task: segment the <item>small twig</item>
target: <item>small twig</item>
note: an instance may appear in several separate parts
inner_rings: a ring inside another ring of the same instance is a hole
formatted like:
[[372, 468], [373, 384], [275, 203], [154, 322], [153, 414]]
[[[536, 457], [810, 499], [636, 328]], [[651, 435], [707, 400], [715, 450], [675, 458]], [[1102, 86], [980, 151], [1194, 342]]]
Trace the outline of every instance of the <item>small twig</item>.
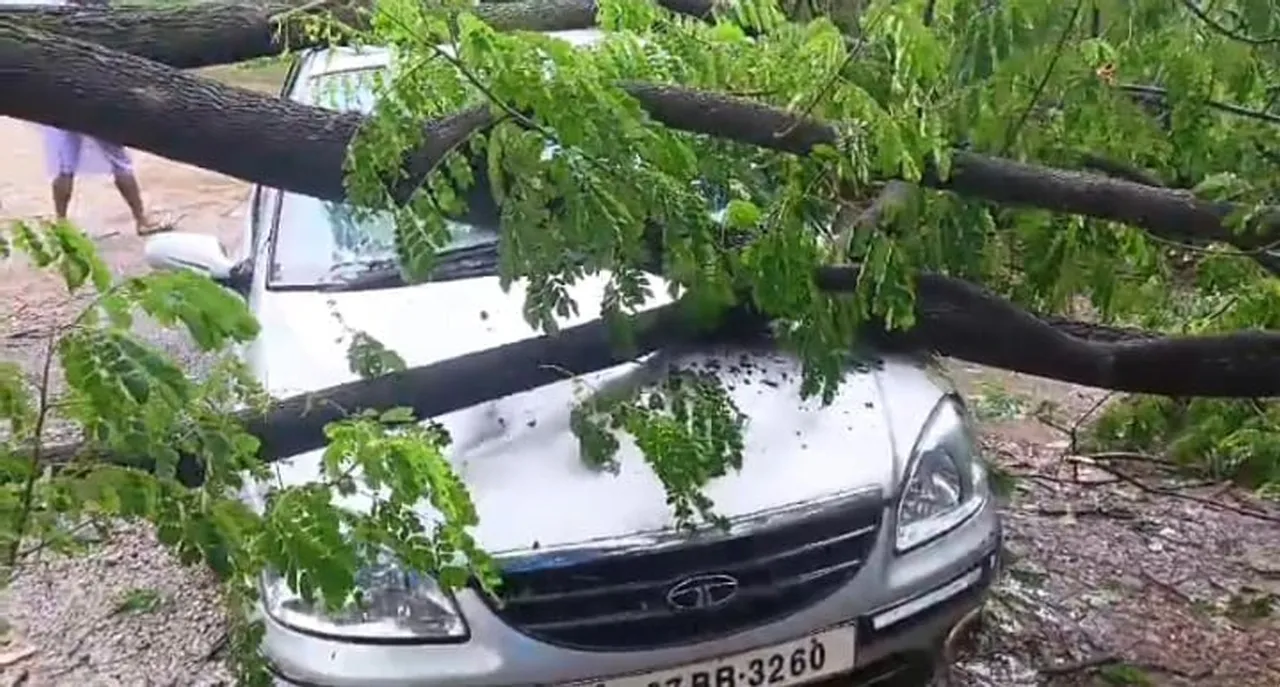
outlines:
[[1092, 670], [1122, 662], [1121, 658], [1114, 654], [1105, 654], [1084, 659], [1042, 667], [1037, 671], [1043, 675], [1055, 675], [1059, 676]]
[[945, 664], [949, 666], [956, 662], [958, 651], [958, 645], [963, 638], [970, 636], [982, 618], [983, 606], [979, 606], [967, 612], [952, 628], [947, 634], [943, 644], [943, 652], [945, 659]]
[[35, 492], [35, 488], [41, 474], [41, 464], [43, 444], [42, 438], [50, 409], [49, 398], [52, 368], [57, 348], [57, 336], [60, 332], [55, 329], [48, 338], [45, 356], [42, 365], [36, 415], [33, 430], [33, 447], [28, 463], [28, 471], [20, 500], [19, 511], [12, 542], [3, 567], [10, 571], [18, 565], [22, 540], [30, 523], [31, 514]]
[[1280, 44], [1280, 36], [1266, 37], [1262, 38], [1250, 36], [1239, 31], [1231, 29], [1209, 16], [1208, 11], [1198, 5], [1192, 0], [1182, 0], [1183, 5], [1200, 20], [1216, 32], [1230, 39], [1253, 46], [1262, 46], [1276, 44]]
[[1158, 578], [1144, 569], [1140, 569], [1140, 574], [1144, 579], [1185, 603], [1191, 605], [1195, 603], [1193, 599], [1176, 587], [1177, 582], [1167, 582]]
[[[1092, 516], [1110, 519], [1123, 520], [1131, 520], [1136, 518], [1137, 514], [1132, 510], [1120, 508], [1111, 509], [1096, 505], [1082, 507], [1062, 506], [1041, 506], [1035, 512], [1039, 515], [1051, 517], [1087, 517]], [[1095, 483], [1086, 483], [1081, 486], [1091, 486], [1095, 484], [1112, 484], [1120, 480], [1111, 482]]]
[[1146, 231], [1147, 236], [1154, 241], [1181, 250], [1203, 254], [1212, 254], [1254, 258], [1261, 255], [1265, 255], [1280, 247], [1280, 238], [1259, 247], [1247, 250], [1235, 249], [1213, 249], [1172, 240], [1158, 236]]
[[30, 327], [6, 334], [3, 338], [7, 341], [16, 341], [16, 340], [44, 338], [48, 336], [50, 332], [48, 328], [36, 327]]
[[[1203, 101], [1205, 105], [1223, 112], [1272, 124], [1280, 124], [1280, 115], [1247, 108], [1229, 103], [1207, 99]], [[1119, 84], [1114, 87], [1120, 90], [1136, 95], [1163, 101], [1167, 101], [1169, 94], [1166, 89], [1156, 86], [1137, 84]]]
[[[52, 542], [48, 539], [42, 539], [41, 541], [29, 547], [18, 552], [17, 557], [20, 560], [25, 560], [31, 556], [39, 553], [48, 547]], [[99, 527], [102, 523], [91, 516], [83, 521], [73, 526], [66, 532], [68, 536], [74, 536], [86, 529], [92, 527]]]
[[1212, 674], [1213, 669], [1206, 669], [1194, 672], [1181, 670], [1167, 666], [1148, 662], [1136, 662], [1126, 660], [1117, 653], [1106, 653], [1093, 657], [1039, 668], [1038, 672], [1043, 675], [1050, 676], [1063, 676], [1081, 672], [1090, 672], [1109, 666], [1122, 664], [1143, 670], [1168, 674], [1191, 679], [1200, 679]]
[[[830, 93], [839, 81], [844, 70], [856, 59], [862, 54], [869, 41], [860, 40], [853, 48], [849, 49], [844, 59], [832, 72], [810, 101], [796, 116], [791, 124], [783, 130], [774, 134], [779, 138], [784, 138], [790, 135], [807, 120], [816, 108]], [[879, 22], [882, 15], [878, 15], [874, 21]], [[875, 27], [874, 23], [866, 28], [871, 29]]]
[[269, 22], [275, 24], [298, 14], [301, 14], [328, 4], [334, 0], [313, 0], [303, 4], [275, 14], [269, 17]]
[[1012, 147], [1017, 136], [1028, 120], [1045, 91], [1051, 78], [1064, 51], [1066, 42], [1070, 37], [1075, 28], [1085, 0], [1077, 0], [1067, 24], [1059, 36], [1049, 63], [1032, 93], [1031, 97], [1018, 119], [1010, 125], [1006, 132], [1002, 155], [1006, 155]]
[[1236, 506], [1219, 501], [1190, 494], [1174, 489], [1152, 485], [1145, 483], [1101, 462], [1093, 461], [1080, 457], [1067, 457], [1077, 464], [1086, 464], [1104, 470], [1118, 479], [1147, 493], [1173, 497], [1202, 505], [1212, 509], [1231, 512], [1269, 522], [1280, 523], [1280, 517], [1272, 514], [1253, 509]]
[[1072, 453], [1078, 453], [1079, 443], [1078, 437], [1080, 430], [1085, 423], [1102, 408], [1102, 406], [1116, 395], [1116, 392], [1112, 391], [1100, 397], [1082, 414], [1076, 418], [1068, 433], [1069, 443], [1068, 450]]
[[211, 646], [201, 657], [200, 663], [207, 663], [212, 661], [218, 657], [229, 645], [230, 635], [229, 631], [223, 630]]
[[1012, 477], [1020, 479], [1027, 479], [1055, 484], [1068, 485], [1078, 487], [1095, 487], [1119, 483], [1121, 480], [1115, 479], [1104, 481], [1086, 482], [1082, 482], [1074, 478], [1069, 479], [1045, 474], [1038, 472], [1016, 472], [1010, 471], [1008, 474]]
[[1080, 458], [1086, 458], [1090, 460], [1105, 460], [1118, 461], [1141, 462], [1164, 466], [1176, 467], [1175, 463], [1168, 459], [1135, 452], [1121, 451], [1108, 451], [1104, 452], [1080, 454]]
[[[1237, 293], [1232, 294], [1229, 298], [1225, 299], [1223, 303], [1203, 319], [1211, 321], [1218, 319], [1237, 304], [1242, 297], [1242, 293]], [[1270, 269], [1266, 264], [1264, 266]]]

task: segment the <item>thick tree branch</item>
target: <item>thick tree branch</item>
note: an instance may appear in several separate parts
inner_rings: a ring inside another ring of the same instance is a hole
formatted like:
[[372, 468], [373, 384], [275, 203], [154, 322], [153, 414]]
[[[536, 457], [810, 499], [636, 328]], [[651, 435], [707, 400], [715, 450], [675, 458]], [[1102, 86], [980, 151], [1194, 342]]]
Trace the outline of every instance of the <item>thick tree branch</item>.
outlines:
[[[48, 34], [0, 24], [0, 88], [9, 96], [0, 113], [78, 130], [245, 179], [330, 199], [340, 198], [340, 185], [328, 165], [340, 141], [345, 145], [358, 122], [350, 115], [327, 114], [335, 120], [332, 125], [320, 124], [327, 115], [307, 114], [305, 122], [327, 128], [321, 138], [311, 126], [303, 126], [291, 137], [275, 137], [270, 148], [292, 151], [285, 159], [307, 158], [311, 169], [324, 168], [323, 180], [305, 181], [298, 172], [308, 166], [294, 167], [293, 183], [276, 183], [284, 174], [273, 174], [273, 182], [263, 178], [271, 169], [252, 164], [241, 151], [259, 148], [256, 135], [221, 149], [235, 160], [190, 159], [191, 150], [164, 150], [182, 146], [183, 140], [156, 149], [152, 136], [133, 135], [137, 128], [62, 106], [61, 100], [76, 97], [73, 93], [51, 94], [52, 87], [105, 83], [71, 71], [65, 65], [94, 61], [100, 73], [129, 68], [129, 85], [114, 79], [116, 87], [134, 88], [133, 83], [147, 83], [146, 91], [186, 114], [193, 108], [209, 112], [231, 110], [227, 89], [201, 85], [217, 102], [180, 97], [192, 93], [195, 82], [110, 51], [140, 51], [134, 54], [167, 63], [173, 57], [149, 29], [143, 37], [135, 24], [125, 23], [117, 30], [95, 30], [90, 39], [111, 50], [75, 41], [61, 41]], [[1261, 213], [1247, 232], [1235, 232], [1223, 223], [1239, 206], [1198, 200], [1187, 193], [1091, 174], [1050, 168], [956, 150], [952, 177], [944, 180], [935, 175], [923, 180], [925, 185], [1001, 203], [1082, 215], [1134, 225], [1171, 240], [1221, 241], [1249, 251], [1280, 240], [1280, 211]], [[837, 145], [838, 133], [833, 125], [740, 98], [670, 86], [637, 83], [624, 86], [657, 121], [670, 127], [804, 155], [818, 144]], [[456, 138], [485, 124], [482, 120], [429, 123], [428, 128]], [[263, 116], [266, 98], [240, 92], [233, 102], [256, 111], [245, 119]], [[704, 0], [667, 0], [663, 5], [695, 15], [709, 11]], [[427, 148], [414, 158], [423, 166], [450, 147], [428, 138]], [[302, 111], [287, 106], [273, 105], [277, 117]], [[77, 36], [78, 25], [66, 25], [64, 35]], [[503, 9], [519, 8], [524, 2], [491, 5]], [[251, 176], [242, 171], [245, 166], [260, 171]], [[244, 10], [246, 25], [256, 15]], [[255, 29], [267, 36], [265, 26]]]
[[[1180, 396], [1280, 396], [1280, 334], [1251, 332], [1217, 336], [1165, 337], [1154, 333], [1068, 321], [1041, 319], [974, 285], [947, 276], [927, 274], [919, 278], [915, 327], [907, 332], [866, 331], [864, 336], [888, 350], [930, 351], [976, 363], [1082, 384], [1122, 391]], [[263, 416], [246, 412], [240, 418], [247, 430], [262, 441], [260, 456], [268, 463], [324, 446], [323, 426], [361, 410], [411, 406], [419, 417], [434, 417], [554, 382], [604, 369], [656, 350], [718, 340], [740, 340], [766, 336], [766, 321], [746, 307], [730, 311], [714, 330], [699, 329], [675, 303], [637, 315], [635, 348], [623, 353], [610, 345], [610, 327], [600, 319], [550, 336], [541, 336], [369, 380], [363, 380], [276, 401]], [[45, 448], [46, 462], [64, 465], [79, 456], [144, 468], [152, 465], [146, 457], [96, 454], [81, 444]], [[856, 267], [821, 267], [814, 276], [818, 286], [829, 292], [849, 292], [855, 287], [858, 271]], [[198, 481], [198, 473], [189, 461], [183, 471], [188, 484]]]
[[[333, 200], [345, 198], [344, 166], [348, 145], [365, 119], [360, 114], [332, 112], [220, 84], [147, 60], [0, 21], [0, 114], [85, 133], [266, 186]], [[491, 121], [487, 108], [477, 108], [426, 125], [425, 145], [406, 159], [409, 174], [419, 179], [448, 152]]]
[[[362, 117], [313, 108], [203, 80], [150, 61], [102, 47], [0, 22], [0, 91], [6, 94], [0, 114], [80, 131], [253, 182], [333, 200], [344, 198], [341, 161]], [[1247, 250], [1264, 246], [1280, 238], [1280, 213], [1265, 213], [1248, 233], [1235, 233], [1223, 223], [1237, 206], [1198, 200], [1185, 193], [1092, 174], [1054, 169], [957, 150], [950, 179], [929, 176], [923, 184], [1000, 203], [1089, 216], [1134, 225], [1166, 238], [1223, 241]], [[837, 146], [840, 140], [835, 126], [745, 99], [673, 86], [632, 83], [623, 86], [659, 122], [673, 128], [802, 155], [823, 144]], [[474, 110], [427, 124], [426, 145], [411, 157], [411, 173], [428, 169], [464, 138], [491, 121], [486, 111]], [[199, 136], [181, 134], [186, 127], [200, 131]]]
[[[141, 58], [0, 20], [0, 113], [84, 132], [262, 184], [335, 200], [343, 199], [342, 166], [348, 144], [363, 118], [312, 108], [205, 81]], [[1048, 323], [977, 287], [942, 276], [926, 275], [920, 279], [916, 328], [907, 333], [881, 334], [881, 343], [927, 349], [982, 364], [1116, 390], [1186, 396], [1280, 396], [1280, 334], [1253, 332], [1225, 336], [1172, 338], [1071, 322]], [[596, 321], [552, 337], [540, 337], [374, 380], [358, 382], [277, 403], [266, 416], [241, 418], [263, 442], [263, 458], [271, 460], [321, 446], [323, 425], [354, 409], [411, 406], [422, 416], [435, 416], [552, 382], [567, 370], [578, 375], [611, 366], [625, 357], [609, 348], [605, 324]], [[1163, 235], [1247, 241], [1231, 235], [1220, 222], [1231, 207], [1203, 203], [1180, 193], [1093, 175], [1060, 171], [958, 151], [951, 179], [925, 178], [927, 185], [992, 200], [1127, 222]], [[821, 144], [838, 145], [836, 128], [750, 101], [666, 86], [628, 84], [624, 86], [658, 122], [683, 131], [723, 137], [803, 156]], [[410, 157], [414, 171], [428, 170], [446, 151], [492, 120], [486, 110], [479, 109], [427, 124], [427, 144]], [[638, 332], [639, 352], [691, 342], [698, 338], [672, 307], [645, 316]], [[854, 282], [857, 268], [824, 268], [816, 277], [826, 290], [848, 290]], [[760, 319], [744, 312], [718, 334], [740, 336], [763, 325]], [[515, 374], [489, 375], [498, 366]], [[112, 458], [135, 465], [129, 457]]]
[[[106, 45], [120, 51], [143, 56], [179, 68], [191, 68], [239, 62], [281, 53], [286, 49], [301, 49], [314, 46], [317, 42], [300, 30], [287, 30], [278, 35], [271, 18], [304, 5], [302, 0], [291, 2], [270, 0], [260, 3], [238, 2], [203, 2], [176, 6], [122, 7], [33, 6], [0, 8], [0, 20], [17, 22], [34, 29], [71, 36], [84, 41]], [[296, 14], [295, 21], [315, 12], [333, 11], [342, 12], [342, 7], [327, 6]], [[359, 3], [333, 3], [355, 6]]]
[[[1142, 185], [1163, 188], [1168, 188], [1165, 184], [1148, 171], [1126, 164], [1091, 154], [1084, 154], [1081, 161], [1085, 167], [1098, 170], [1111, 176], [1127, 180]], [[1264, 269], [1273, 275], [1280, 276], [1280, 260], [1269, 250], [1275, 246], [1269, 245], [1263, 248], [1253, 250], [1246, 254]]]
[[[1122, 179], [1013, 161], [960, 150], [954, 152], [952, 175], [947, 180], [931, 173], [921, 182], [927, 186], [1005, 204], [1087, 216], [1132, 225], [1173, 240], [1221, 241], [1248, 250], [1265, 246], [1280, 239], [1280, 211], [1262, 213], [1248, 232], [1235, 232], [1225, 225], [1226, 218], [1240, 209], [1236, 204], [1203, 202], [1186, 192], [1149, 186]], [[640, 101], [653, 118], [671, 128], [725, 138], [800, 155], [810, 154], [817, 145], [839, 146], [836, 126], [816, 119], [799, 120], [791, 113], [755, 102], [728, 96], [646, 84], [628, 84], [625, 89]]]
[[[178, 68], [192, 68], [233, 63], [323, 45], [326, 38], [304, 29], [319, 15], [327, 15], [356, 30], [369, 29], [370, 0], [334, 0], [317, 5], [309, 0], [270, 0], [254, 3], [241, 0], [230, 2], [201, 2], [173, 7], [50, 7], [38, 6], [0, 8], [0, 19], [106, 46]], [[593, 0], [518, 0], [514, 2], [484, 3], [473, 8], [474, 14], [499, 30], [557, 31], [590, 28], [596, 25], [597, 3]], [[712, 0], [659, 0], [659, 4], [675, 13], [701, 18], [711, 16]]]

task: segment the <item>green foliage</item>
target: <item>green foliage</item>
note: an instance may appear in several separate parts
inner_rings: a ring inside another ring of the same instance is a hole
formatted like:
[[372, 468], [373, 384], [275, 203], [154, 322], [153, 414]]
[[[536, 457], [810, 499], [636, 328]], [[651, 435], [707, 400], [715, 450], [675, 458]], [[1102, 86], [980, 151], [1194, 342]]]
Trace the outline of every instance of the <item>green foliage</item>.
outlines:
[[140, 588], [135, 588], [129, 590], [113, 609], [113, 615], [128, 614], [142, 614], [149, 613], [157, 609], [165, 600], [163, 596], [154, 589]]
[[1019, 395], [1007, 391], [995, 383], [983, 383], [977, 393], [969, 396], [969, 401], [972, 405], [974, 414], [977, 419], [985, 421], [1005, 421], [1017, 419], [1027, 414], [1027, 400]]
[[[578, 310], [570, 289], [588, 274], [609, 275], [600, 307], [622, 342], [629, 336], [629, 317], [652, 293], [646, 270], [658, 261], [672, 293], [706, 321], [746, 299], [776, 320], [779, 339], [805, 361], [803, 390], [830, 402], [850, 365], [849, 350], [860, 325], [873, 320], [901, 328], [915, 323], [915, 277], [924, 269], [968, 278], [1041, 313], [1091, 310], [1104, 320], [1199, 333], [1280, 325], [1280, 281], [1266, 275], [1246, 256], [1214, 246], [1171, 247], [1126, 226], [1015, 208], [997, 208], [943, 192], [915, 189], [876, 226], [858, 226], [846, 248], [829, 245], [837, 208], [868, 204], [885, 179], [947, 178], [956, 146], [1072, 168], [1093, 157], [1144, 170], [1208, 200], [1233, 200], [1252, 208], [1275, 201], [1277, 47], [1241, 41], [1226, 34], [1273, 35], [1280, 14], [1271, 0], [1214, 3], [1213, 24], [1166, 0], [1050, 2], [1038, 0], [887, 0], [811, 4], [788, 22], [789, 5], [766, 0], [719, 2], [713, 22], [672, 15], [649, 0], [603, 0], [598, 8], [605, 40], [591, 49], [482, 22], [469, 1], [380, 0], [372, 10], [372, 30], [358, 35], [333, 21], [318, 20], [306, 31], [392, 48], [395, 68], [373, 77], [378, 106], [348, 152], [347, 182], [358, 212], [389, 212], [395, 219], [394, 245], [406, 277], [424, 280], [475, 190], [489, 194], [500, 216], [502, 284], [526, 281], [525, 319], [547, 332]], [[320, 471], [310, 483], [273, 488], [263, 504], [246, 504], [237, 497], [246, 480], [272, 480], [235, 413], [260, 411], [267, 398], [246, 369], [228, 356], [204, 379], [190, 379], [168, 357], [129, 334], [134, 312], [186, 330], [202, 349], [216, 353], [253, 338], [258, 328], [240, 299], [198, 275], [165, 272], [116, 281], [84, 235], [67, 225], [14, 225], [0, 244], [59, 276], [86, 307], [50, 337], [48, 367], [61, 372], [67, 391], [55, 401], [48, 371], [32, 383], [15, 365], [0, 365], [0, 418], [9, 431], [0, 448], [0, 539], [11, 567], [34, 547], [75, 548], [74, 526], [114, 518], [146, 519], [182, 561], [202, 561], [219, 573], [237, 612], [257, 601], [262, 577], [281, 580], [321, 614], [361, 608], [360, 572], [388, 561], [435, 576], [446, 590], [473, 578], [490, 590], [499, 583], [492, 563], [470, 534], [479, 517], [461, 478], [445, 457], [449, 437], [403, 410], [361, 411], [329, 427]], [[663, 484], [677, 522], [720, 521], [704, 487], [742, 464], [745, 419], [715, 376], [679, 370], [656, 384], [614, 396], [588, 396], [571, 415], [586, 463], [606, 471], [625, 442], [633, 442]], [[1157, 444], [1188, 465], [1262, 486], [1280, 483], [1274, 405], [1255, 402], [1133, 398], [1114, 405], [1095, 429], [1095, 442], [1138, 448]], [[734, 93], [836, 123], [841, 140], [803, 159], [657, 126], [623, 86], [638, 81]], [[422, 122], [475, 106], [493, 123], [460, 143], [424, 178], [405, 179], [404, 154], [422, 142]], [[403, 370], [404, 360], [366, 334], [347, 328], [350, 370], [365, 377]], [[837, 254], [861, 267], [856, 293], [836, 297], [818, 291], [808, 275]], [[259, 626], [238, 612], [232, 647], [248, 684], [260, 683]], [[87, 442], [53, 471], [45, 444], [53, 422], [78, 424]], [[194, 459], [207, 478], [196, 490], [177, 481]], [[393, 203], [393, 187], [417, 188], [409, 204]], [[146, 457], [112, 465], [93, 459], [103, 455]]]
[[1133, 451], [1156, 451], [1165, 454], [1189, 469], [1215, 479], [1230, 479], [1258, 488], [1280, 485], [1280, 406], [1253, 400], [1183, 399], [1144, 396], [1128, 398], [1115, 404], [1102, 414], [1092, 431], [1092, 442], [1100, 448]]
[[[499, 582], [489, 560], [469, 533], [478, 515], [463, 484], [441, 452], [449, 440], [438, 427], [419, 425], [404, 409], [358, 414], [328, 427], [321, 472], [312, 483], [274, 488], [259, 509], [240, 500], [246, 480], [271, 481], [273, 471], [257, 459], [258, 440], [245, 432], [236, 413], [261, 412], [268, 399], [252, 375], [226, 348], [253, 340], [259, 328], [241, 299], [204, 277], [184, 272], [161, 272], [115, 280], [86, 236], [66, 223], [43, 225], [18, 223], [0, 237], [0, 248], [15, 249], [32, 263], [61, 275], [69, 295], [85, 307], [52, 333], [39, 377], [31, 381], [16, 363], [0, 363], [0, 538], [4, 570], [11, 570], [34, 551], [74, 552], [83, 547], [75, 534], [81, 527], [114, 519], [151, 521], [161, 542], [183, 563], [207, 565], [222, 578], [233, 619], [232, 653], [245, 684], [268, 684], [257, 650], [262, 627], [246, 612], [258, 598], [262, 578], [280, 576], [304, 600], [332, 613], [361, 604], [356, 572], [392, 557], [413, 570], [430, 571], [446, 591], [476, 579], [482, 588], [494, 590]], [[223, 354], [207, 375], [193, 380], [165, 354], [136, 338], [129, 329], [137, 312], [166, 325], [182, 327], [202, 350]], [[369, 376], [403, 368], [403, 361], [369, 336], [354, 332], [350, 356], [353, 370]], [[85, 440], [73, 451], [51, 449], [50, 429], [55, 423], [79, 425]], [[148, 590], [135, 590], [120, 602], [117, 612], [145, 612], [162, 601]], [[178, 481], [184, 461], [193, 461], [204, 474], [204, 484], [191, 490]], [[55, 400], [54, 372], [60, 369], [66, 388]], [[359, 494], [369, 501], [363, 510], [343, 500]], [[418, 507], [424, 500], [438, 517], [422, 518]]]
[[662, 381], [627, 398], [592, 398], [576, 407], [571, 417], [573, 428], [580, 438], [584, 462], [597, 468], [616, 471], [617, 432], [627, 432], [650, 463], [664, 487], [677, 524], [683, 527], [696, 525], [695, 517], [722, 525], [728, 524], [712, 512], [713, 502], [701, 491], [710, 481], [742, 467], [743, 433], [746, 417], [740, 413], [715, 375], [709, 371], [671, 370]]
[[1121, 662], [1100, 667], [1098, 672], [1102, 682], [1108, 685], [1139, 687], [1153, 687], [1156, 683], [1148, 673], [1141, 667]]
[[[862, 268], [856, 294], [840, 298], [820, 293], [804, 275], [831, 255], [827, 233], [838, 203], [866, 199], [881, 179], [947, 175], [954, 145], [1072, 168], [1088, 157], [1140, 169], [1203, 197], [1259, 207], [1276, 196], [1275, 155], [1280, 134], [1275, 115], [1231, 116], [1230, 108], [1264, 112], [1275, 103], [1278, 61], [1274, 46], [1247, 44], [1224, 33], [1223, 24], [1260, 36], [1273, 21], [1266, 0], [1214, 5], [1211, 24], [1178, 3], [1093, 0], [1072, 3], [900, 0], [830, 5], [830, 17], [811, 13], [786, 22], [782, 4], [760, 0], [724, 3], [711, 23], [675, 15], [646, 0], [609, 0], [599, 5], [604, 41], [590, 49], [480, 21], [465, 3], [379, 2], [367, 41], [392, 47], [396, 67], [380, 77], [373, 122], [352, 145], [348, 183], [358, 204], [396, 213], [399, 255], [410, 278], [424, 278], [447, 235], [445, 218], [461, 211], [480, 171], [501, 213], [502, 283], [528, 279], [525, 313], [530, 324], [554, 332], [558, 318], [578, 312], [569, 288], [587, 274], [605, 272], [611, 280], [600, 306], [625, 342], [627, 316], [645, 300], [650, 286], [641, 272], [658, 244], [670, 288], [707, 317], [746, 298], [777, 320], [782, 342], [805, 359], [804, 392], [831, 399], [847, 367], [845, 353], [860, 324], [873, 318], [897, 328], [914, 323], [914, 274], [926, 269], [969, 278], [1040, 312], [1075, 312], [1085, 305], [1106, 320], [1177, 329], [1204, 329], [1193, 311], [1231, 298], [1234, 327], [1274, 327], [1277, 281], [1265, 278], [1246, 257], [1209, 246], [1191, 288], [1170, 288], [1184, 276], [1184, 254], [1131, 228], [1101, 221], [989, 206], [940, 192], [917, 192], [880, 225], [857, 231], [848, 256]], [[635, 80], [738, 93], [840, 124], [841, 142], [803, 159], [656, 126], [623, 88]], [[460, 144], [423, 182], [409, 205], [393, 204], [387, 180], [402, 182], [402, 155], [421, 140], [421, 121], [477, 105], [488, 108], [496, 124]], [[601, 433], [582, 427], [589, 454], [612, 444]], [[645, 452], [654, 469], [664, 458]]]

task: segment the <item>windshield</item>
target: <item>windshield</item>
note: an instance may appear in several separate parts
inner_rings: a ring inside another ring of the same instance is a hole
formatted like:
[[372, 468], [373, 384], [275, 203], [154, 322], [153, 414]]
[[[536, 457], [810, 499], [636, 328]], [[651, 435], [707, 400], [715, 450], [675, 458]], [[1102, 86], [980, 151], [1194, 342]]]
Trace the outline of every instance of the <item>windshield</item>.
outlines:
[[[356, 219], [351, 206], [287, 192], [282, 194], [274, 234], [269, 281], [270, 288], [303, 288], [342, 284], [374, 269], [393, 269], [397, 263], [393, 218], [387, 212]], [[370, 112], [373, 108], [378, 67], [317, 74], [301, 84], [303, 100], [311, 104], [339, 110]], [[497, 207], [493, 209], [491, 195], [477, 187], [469, 199], [468, 222], [447, 222], [451, 241], [439, 249], [442, 257], [462, 249], [474, 249], [479, 246], [495, 246], [499, 235]]]

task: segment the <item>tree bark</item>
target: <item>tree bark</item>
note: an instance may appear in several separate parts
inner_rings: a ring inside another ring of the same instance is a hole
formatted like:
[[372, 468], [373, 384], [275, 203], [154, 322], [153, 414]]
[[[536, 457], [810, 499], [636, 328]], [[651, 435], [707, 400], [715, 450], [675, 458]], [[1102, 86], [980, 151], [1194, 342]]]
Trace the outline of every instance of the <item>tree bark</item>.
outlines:
[[[364, 0], [336, 0], [317, 5], [306, 0], [270, 0], [260, 3], [236, 2], [202, 2], [172, 7], [122, 7], [116, 8], [35, 6], [0, 9], [0, 20], [19, 22], [28, 27], [96, 43], [182, 69], [234, 63], [324, 45], [324, 38], [304, 30], [307, 22], [320, 14], [327, 14], [355, 30], [368, 30], [371, 2]], [[597, 6], [595, 0], [520, 0], [515, 2], [485, 3], [474, 7], [474, 14], [499, 30], [558, 31], [590, 28], [596, 25]], [[659, 0], [659, 4], [676, 13], [699, 18], [711, 16], [712, 0]]]
[[[347, 145], [363, 118], [299, 105], [202, 80], [148, 60], [0, 20], [0, 113], [83, 132], [259, 183], [332, 200], [343, 199], [342, 168]], [[882, 343], [932, 351], [982, 364], [1115, 390], [1183, 396], [1280, 396], [1280, 335], [1252, 332], [1224, 336], [1170, 338], [1074, 322], [1050, 324], [977, 287], [942, 276], [923, 275], [919, 283], [917, 326], [908, 333], [882, 333]], [[263, 439], [263, 457], [269, 461], [322, 445], [322, 425], [339, 417], [334, 408], [413, 407], [421, 417], [435, 416], [548, 383], [554, 367], [581, 375], [621, 361], [623, 356], [608, 347], [604, 323], [596, 322], [554, 336], [541, 337], [422, 368], [278, 402], [265, 417], [242, 417], [251, 432]], [[1133, 223], [1165, 234], [1222, 232], [1222, 207], [1205, 204], [1181, 194], [1112, 179], [960, 153], [951, 179], [928, 178], [926, 184], [970, 195]], [[659, 122], [685, 131], [719, 136], [804, 155], [817, 145], [837, 142], [833, 127], [749, 101], [671, 87], [627, 83], [625, 87]], [[427, 124], [427, 144], [411, 156], [411, 168], [427, 170], [449, 149], [492, 120], [488, 110], [478, 109]], [[667, 308], [645, 318], [638, 335], [640, 352], [693, 340], [691, 330]], [[821, 288], [836, 291], [851, 289], [857, 269], [823, 268], [816, 277]], [[760, 325], [759, 319], [745, 315], [737, 320]], [[111, 459], [136, 465], [137, 460], [118, 456]], [[516, 374], [488, 375], [499, 367]]]
[[[919, 278], [915, 327], [905, 333], [869, 329], [863, 334], [884, 350], [929, 351], [980, 364], [1076, 383], [1121, 391], [1179, 396], [1258, 397], [1280, 395], [1280, 334], [1249, 332], [1218, 336], [1168, 337], [1144, 331], [1040, 318], [972, 284], [941, 275], [925, 274]], [[270, 463], [324, 446], [323, 426], [360, 410], [410, 406], [422, 419], [438, 416], [575, 376], [595, 372], [662, 348], [766, 336], [766, 319], [746, 307], [732, 310], [711, 330], [687, 319], [679, 304], [670, 304], [637, 315], [633, 349], [623, 352], [611, 345], [609, 324], [598, 320], [561, 331], [368, 380], [361, 380], [276, 401], [265, 414], [241, 413], [239, 420], [261, 441], [260, 458]], [[147, 457], [103, 454], [78, 444], [48, 447], [43, 453], [50, 464], [67, 464], [78, 457], [144, 468], [154, 465]], [[858, 267], [823, 267], [813, 276], [819, 287], [828, 292], [852, 292], [857, 280]], [[179, 470], [186, 484], [199, 484], [199, 468], [189, 458]]]
[[110, 46], [119, 51], [139, 55], [178, 68], [191, 68], [240, 62], [280, 53], [287, 49], [301, 49], [314, 46], [316, 41], [299, 30], [286, 30], [278, 35], [270, 18], [304, 3], [269, 0], [261, 3], [233, 2], [203, 2], [172, 7], [118, 7], [35, 6], [0, 8], [0, 20], [19, 23], [31, 28]]
[[[348, 145], [365, 119], [359, 114], [333, 112], [220, 84], [150, 61], [81, 42], [64, 39], [20, 25], [0, 23], [0, 114], [87, 134], [262, 185], [331, 200], [345, 198], [344, 167]], [[426, 125], [425, 145], [407, 159], [408, 170], [419, 177], [433, 167], [447, 152], [491, 121], [487, 108], [477, 108]]]
[[[331, 200], [343, 199], [342, 168], [346, 147], [363, 120], [358, 114], [329, 112], [210, 82], [114, 49], [141, 43], [129, 31], [99, 35], [106, 47], [0, 22], [0, 91], [6, 94], [0, 114], [79, 131], [249, 181]], [[922, 184], [995, 202], [1087, 216], [1132, 225], [1172, 240], [1220, 241], [1251, 251], [1280, 240], [1280, 212], [1263, 212], [1247, 232], [1234, 231], [1223, 223], [1238, 207], [1229, 203], [1208, 203], [1181, 191], [1149, 186], [1096, 174], [1056, 169], [956, 150], [950, 178], [928, 174]], [[622, 85], [656, 121], [673, 128], [806, 156], [817, 145], [838, 145], [837, 130], [830, 124], [742, 98], [672, 86], [632, 83]], [[435, 164], [446, 151], [492, 121], [487, 111], [473, 110], [427, 124], [426, 144], [408, 162], [412, 179]], [[184, 127], [200, 131], [198, 136], [182, 134]]]

